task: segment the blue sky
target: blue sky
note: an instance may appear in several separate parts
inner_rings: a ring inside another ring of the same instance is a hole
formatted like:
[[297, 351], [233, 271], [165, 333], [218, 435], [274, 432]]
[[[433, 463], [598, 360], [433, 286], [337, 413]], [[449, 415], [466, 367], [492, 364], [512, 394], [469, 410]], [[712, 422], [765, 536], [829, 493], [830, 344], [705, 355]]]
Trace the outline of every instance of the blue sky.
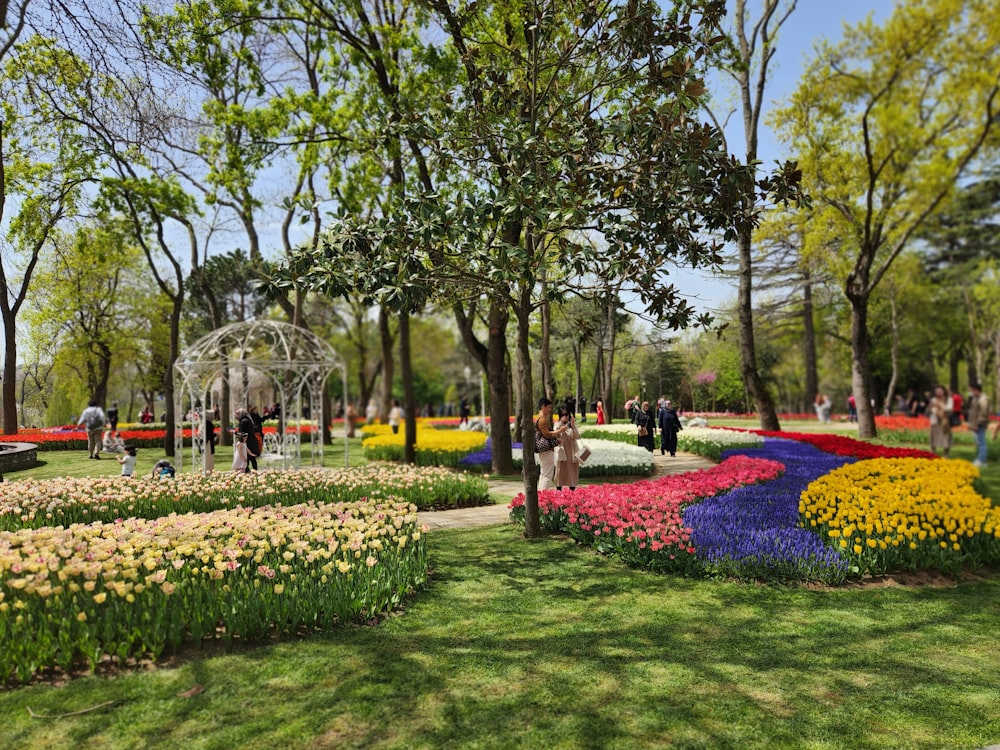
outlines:
[[[894, 0], [799, 0], [797, 7], [783, 27], [777, 42], [777, 50], [770, 72], [770, 80], [765, 98], [770, 103], [779, 102], [794, 91], [806, 61], [811, 58], [815, 43], [824, 38], [835, 41], [840, 38], [845, 24], [853, 25], [872, 15], [877, 22], [887, 18], [895, 5]], [[677, 284], [698, 309], [714, 309], [734, 303], [736, 297], [735, 280], [725, 280], [711, 275], [686, 271], [678, 271], [671, 274]], [[763, 122], [769, 110], [765, 108], [759, 132], [760, 141], [758, 155], [765, 166], [770, 165], [776, 160], [786, 158], [776, 140]], [[733, 115], [729, 134], [730, 150], [742, 157], [745, 148], [740, 114]], [[751, 9], [759, 5], [760, 0], [747, 0]]]

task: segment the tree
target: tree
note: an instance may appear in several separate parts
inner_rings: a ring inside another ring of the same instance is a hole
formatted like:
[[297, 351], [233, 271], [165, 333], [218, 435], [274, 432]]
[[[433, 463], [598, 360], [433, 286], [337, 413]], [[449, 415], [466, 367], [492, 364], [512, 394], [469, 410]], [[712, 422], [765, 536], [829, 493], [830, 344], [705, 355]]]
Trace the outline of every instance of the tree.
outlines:
[[53, 250], [48, 260], [43, 260], [37, 273], [36, 300], [27, 318], [36, 336], [59, 344], [51, 348], [62, 366], [73, 371], [77, 381], [85, 384], [87, 397], [106, 405], [109, 381], [116, 361], [137, 360], [139, 351], [136, 321], [141, 320], [151, 305], [147, 304], [148, 296], [139, 284], [143, 260], [137, 248], [127, 242], [128, 226], [123, 221], [105, 220], [99, 225], [81, 225], [72, 236], [57, 232], [52, 238]]
[[17, 318], [27, 297], [35, 269], [57, 226], [77, 213], [84, 182], [98, 165], [71, 123], [63, 120], [49, 102], [49, 94], [60, 96], [80, 96], [83, 64], [70, 53], [60, 49], [51, 39], [34, 36], [5, 50], [6, 60], [0, 86], [0, 224], [3, 228], [3, 260], [0, 264], [0, 315], [4, 328], [4, 360], [2, 390], [4, 434], [16, 434], [19, 424], [17, 408]]
[[852, 389], [859, 408], [859, 436], [875, 437], [874, 411], [871, 407], [869, 306], [872, 295], [909, 242], [967, 174], [995, 131], [1000, 83], [1000, 34], [993, 4], [982, 0], [915, 0], [899, 5], [881, 28], [869, 20], [846, 30], [841, 44], [821, 44], [789, 103], [773, 117], [800, 157], [806, 187], [823, 219], [839, 227], [844, 240], [842, 249], [851, 267], [844, 278], [844, 293], [851, 306]]
[[[727, 51], [726, 68], [736, 83], [740, 99], [745, 145], [745, 164], [756, 171], [758, 163], [758, 133], [771, 62], [777, 50], [775, 36], [796, 7], [798, 0], [761, 0], [760, 17], [754, 21], [748, 18], [747, 0], [736, 0], [733, 17], [734, 37]], [[740, 222], [736, 239], [738, 263], [738, 327], [743, 378], [754, 400], [762, 429], [775, 431], [781, 429], [772, 396], [759, 371], [755, 341], [752, 291], [753, 279], [753, 232], [756, 220]], [[748, 192], [742, 211], [752, 216], [762, 210], [753, 192]]]

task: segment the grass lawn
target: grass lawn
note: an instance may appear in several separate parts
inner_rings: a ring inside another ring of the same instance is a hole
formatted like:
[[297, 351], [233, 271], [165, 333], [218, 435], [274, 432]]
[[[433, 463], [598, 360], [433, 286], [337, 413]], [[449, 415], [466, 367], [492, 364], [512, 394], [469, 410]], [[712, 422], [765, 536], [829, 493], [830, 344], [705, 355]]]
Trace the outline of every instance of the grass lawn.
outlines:
[[[1000, 579], [984, 580], [951, 588], [814, 590], [683, 579], [635, 571], [557, 538], [526, 542], [514, 526], [433, 533], [431, 583], [402, 614], [381, 623], [233, 653], [194, 653], [154, 671], [78, 678], [63, 686], [38, 685], [0, 693], [0, 743], [5, 747], [364, 748], [723, 748], [976, 748], [1000, 740], [1000, 658], [995, 627], [1000, 617]], [[31, 718], [63, 715], [111, 702], [89, 713], [55, 719]]]
[[[429, 538], [432, 572], [428, 587], [409, 602], [405, 611], [378, 624], [225, 653], [213, 647], [189, 651], [150, 670], [138, 669], [0, 691], [0, 747], [5, 748], [920, 748], [979, 748], [1000, 741], [1000, 652], [1000, 577], [986, 578], [943, 588], [894, 586], [828, 589], [752, 585], [658, 575], [630, 569], [557, 536], [528, 542], [514, 525], [434, 533]], [[84, 457], [57, 459], [64, 476], [74, 461], [87, 471], [111, 467]], [[990, 489], [1000, 488], [1000, 471], [994, 463], [983, 474]], [[959, 444], [956, 455], [971, 458], [971, 448]]]

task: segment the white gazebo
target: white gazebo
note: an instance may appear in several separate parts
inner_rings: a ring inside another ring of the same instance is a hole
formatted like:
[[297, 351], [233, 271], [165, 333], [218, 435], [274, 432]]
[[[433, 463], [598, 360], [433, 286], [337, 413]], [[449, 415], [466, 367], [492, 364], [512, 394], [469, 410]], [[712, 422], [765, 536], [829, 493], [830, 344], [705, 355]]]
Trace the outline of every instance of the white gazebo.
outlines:
[[[179, 416], [175, 437], [177, 469], [182, 470], [184, 449], [181, 417], [189, 405], [193, 414], [217, 411], [221, 428], [225, 430], [235, 409], [248, 406], [265, 397], [281, 409], [278, 434], [266, 433], [261, 457], [262, 467], [295, 468], [302, 465], [302, 434], [308, 425], [310, 464], [321, 463], [323, 452], [323, 392], [330, 373], [339, 369], [343, 379], [344, 399], [347, 403], [347, 370], [345, 362], [327, 342], [304, 328], [273, 320], [255, 320], [227, 325], [201, 338], [181, 353], [174, 364], [175, 382], [175, 413]], [[206, 463], [198, 440], [192, 439], [190, 451], [192, 471], [203, 471]], [[345, 429], [345, 465], [349, 464], [347, 433]], [[201, 428], [197, 415], [192, 422], [193, 427]]]

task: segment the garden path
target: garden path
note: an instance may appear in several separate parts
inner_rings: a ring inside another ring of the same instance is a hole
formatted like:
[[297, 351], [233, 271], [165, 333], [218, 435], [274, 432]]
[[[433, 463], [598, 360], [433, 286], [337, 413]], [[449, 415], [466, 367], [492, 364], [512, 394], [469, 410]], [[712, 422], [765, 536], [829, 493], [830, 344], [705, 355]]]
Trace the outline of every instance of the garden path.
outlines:
[[[507, 501], [491, 505], [440, 511], [427, 511], [418, 513], [418, 522], [432, 529], [461, 528], [470, 528], [504, 523], [508, 521]], [[661, 456], [658, 451], [654, 451], [654, 470], [651, 478], [708, 468], [716, 464], [711, 460], [692, 453], [678, 452], [677, 457]], [[511, 499], [524, 489], [520, 481], [503, 479], [489, 482], [490, 495]]]

